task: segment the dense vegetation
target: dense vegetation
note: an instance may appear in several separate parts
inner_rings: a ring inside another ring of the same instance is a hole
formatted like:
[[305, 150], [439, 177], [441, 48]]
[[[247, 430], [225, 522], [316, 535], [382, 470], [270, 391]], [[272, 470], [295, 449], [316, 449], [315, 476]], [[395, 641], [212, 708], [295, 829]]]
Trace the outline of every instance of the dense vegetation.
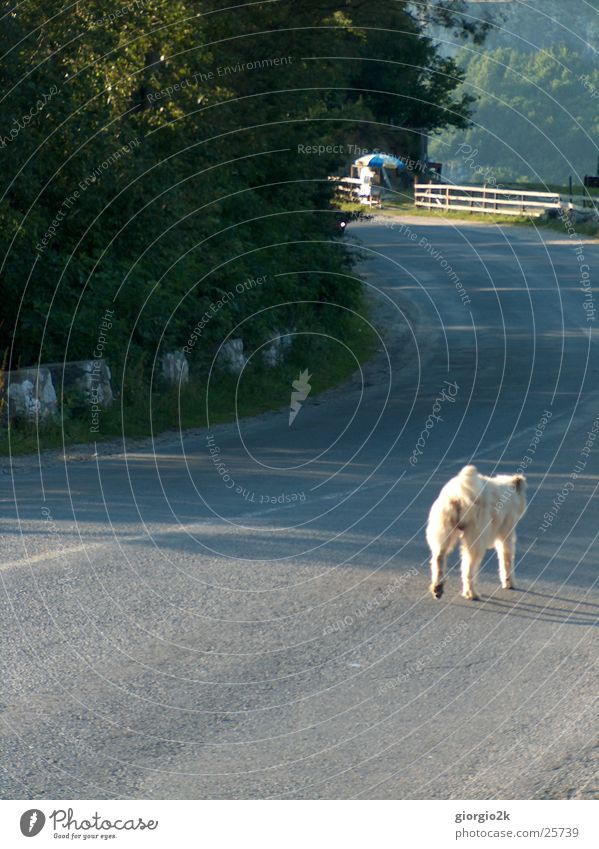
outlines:
[[[455, 92], [463, 77], [453, 59], [440, 55], [424, 29], [430, 20], [476, 40], [479, 32], [463, 21], [464, 2], [418, 4], [417, 16], [408, 2], [390, 3], [383, 13], [365, 0], [336, 3], [325, 0], [260, 0], [236, 7], [217, 0], [132, 0], [121, 5], [100, 0], [68, 4], [34, 2], [7, 8], [1, 22], [0, 175], [0, 347], [4, 368], [105, 357], [112, 371], [119, 402], [90, 425], [89, 403], [76, 393], [62, 392], [59, 422], [44, 427], [44, 446], [204, 424], [209, 413], [211, 422], [287, 404], [290, 384], [309, 365], [314, 393], [345, 378], [373, 351], [373, 334], [359, 316], [365, 312], [360, 281], [352, 273], [353, 257], [337, 235], [329, 175], [344, 170], [360, 148], [380, 148], [417, 157], [421, 131], [467, 124], [470, 97]], [[184, 392], [166, 390], [154, 373], [162, 353], [183, 348], [191, 359], [192, 383]], [[249, 363], [242, 380], [221, 370], [208, 385], [211, 359], [228, 334], [242, 338]], [[284, 364], [268, 369], [257, 352], [280, 330], [297, 332]], [[16, 422], [0, 451], [28, 451], [40, 446], [35, 423]], [[5, 410], [4, 381], [0, 373], [0, 424]]]
[[[203, 313], [245, 278], [266, 277], [267, 284], [251, 288], [214, 314], [193, 354], [206, 357], [238, 322], [246, 320], [243, 334], [250, 346], [264, 341], [276, 326], [319, 326], [332, 318], [317, 306], [326, 300], [354, 308], [361, 298], [358, 283], [335, 275], [351, 268], [344, 246], [329, 241], [335, 231], [326, 176], [352, 159], [348, 144], [417, 153], [419, 136], [404, 129], [465, 125], [470, 98], [454, 92], [462, 77], [453, 60], [439, 56], [406, 2], [387, 5], [382, 30], [380, 9], [364, 1], [255, 2], [241, 7], [189, 0], [136, 0], [118, 7], [106, 0], [88, 0], [73, 4], [29, 3], [4, 12], [1, 30], [0, 154], [2, 158], [0, 216], [2, 315], [0, 344], [13, 366], [92, 357], [106, 309], [115, 311], [104, 353], [114, 367], [128, 355], [152, 359], [158, 349], [182, 348]], [[464, 3], [443, 4], [440, 11], [433, 2], [419, 5], [445, 25], [460, 29]], [[298, 152], [298, 145], [337, 145], [335, 152], [313, 155]], [[263, 312], [273, 303], [317, 302]], [[333, 320], [342, 331], [344, 319], [341, 313]]]

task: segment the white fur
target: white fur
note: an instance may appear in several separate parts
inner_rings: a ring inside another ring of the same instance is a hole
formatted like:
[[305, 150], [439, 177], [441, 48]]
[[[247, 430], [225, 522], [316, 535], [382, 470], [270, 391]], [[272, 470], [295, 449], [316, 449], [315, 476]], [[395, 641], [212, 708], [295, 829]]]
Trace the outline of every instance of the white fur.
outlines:
[[431, 508], [426, 533], [427, 541], [431, 550], [431, 592], [436, 599], [442, 597], [447, 556], [461, 540], [463, 597], [474, 600], [478, 600], [477, 581], [479, 567], [486, 550], [494, 547], [497, 551], [501, 584], [504, 589], [514, 589], [513, 581], [516, 537], [515, 528], [526, 509], [526, 479], [521, 475], [500, 475], [492, 478], [480, 474], [474, 465], [468, 465], [445, 485]]

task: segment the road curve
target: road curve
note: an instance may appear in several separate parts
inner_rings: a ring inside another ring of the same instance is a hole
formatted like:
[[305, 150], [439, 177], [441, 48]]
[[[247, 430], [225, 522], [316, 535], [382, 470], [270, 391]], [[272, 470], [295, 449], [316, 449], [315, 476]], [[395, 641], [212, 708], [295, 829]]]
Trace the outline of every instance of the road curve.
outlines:
[[[5, 755], [0, 784], [2, 798], [596, 798], [597, 580], [599, 368], [593, 283], [599, 263], [599, 244], [553, 231], [432, 219], [379, 217], [348, 228], [347, 239], [359, 245], [381, 339], [380, 354], [346, 387], [303, 400], [291, 427], [288, 410], [193, 434], [147, 449], [3, 475], [2, 653], [2, 749]], [[526, 471], [530, 507], [520, 526], [516, 592], [501, 591], [491, 553], [482, 567], [479, 604], [460, 599], [455, 554], [444, 598], [437, 603], [429, 596], [424, 521], [440, 486], [467, 461], [486, 473]]]

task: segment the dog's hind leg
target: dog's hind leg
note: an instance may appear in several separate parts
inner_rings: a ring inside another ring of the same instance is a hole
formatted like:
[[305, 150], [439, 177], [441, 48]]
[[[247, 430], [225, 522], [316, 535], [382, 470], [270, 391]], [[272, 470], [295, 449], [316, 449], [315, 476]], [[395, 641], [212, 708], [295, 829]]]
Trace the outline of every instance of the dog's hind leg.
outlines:
[[441, 598], [443, 594], [444, 586], [446, 559], [446, 553], [440, 550], [433, 551], [431, 562], [431, 580], [430, 591], [435, 599]]
[[513, 533], [505, 539], [497, 539], [495, 546], [499, 562], [499, 573], [502, 589], [514, 589], [513, 568], [516, 538], [515, 533]]
[[446, 569], [446, 561], [447, 557], [454, 549], [458, 539], [459, 533], [454, 530], [439, 543], [431, 545], [432, 556], [431, 559], [431, 581], [430, 590], [434, 598], [438, 599], [442, 597], [444, 589], [444, 584]]
[[483, 552], [479, 552], [475, 547], [470, 549], [464, 541], [462, 543], [462, 558], [461, 565], [462, 583], [463, 585], [462, 596], [470, 600], [479, 600], [477, 585], [478, 571], [482, 558]]

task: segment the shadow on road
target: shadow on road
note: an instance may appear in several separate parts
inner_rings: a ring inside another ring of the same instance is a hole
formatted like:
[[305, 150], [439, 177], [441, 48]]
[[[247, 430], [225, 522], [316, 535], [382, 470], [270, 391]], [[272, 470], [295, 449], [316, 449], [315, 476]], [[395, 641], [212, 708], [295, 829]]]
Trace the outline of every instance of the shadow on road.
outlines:
[[[501, 616], [508, 616], [557, 624], [581, 625], [589, 627], [597, 627], [599, 623], [599, 605], [571, 598], [566, 598], [548, 593], [542, 593], [532, 590], [522, 590], [515, 593], [508, 598], [499, 598], [494, 595], [484, 598], [480, 608], [481, 613], [491, 613]], [[531, 597], [548, 600], [535, 604]], [[471, 605], [462, 602], [461, 607], [470, 607]]]

